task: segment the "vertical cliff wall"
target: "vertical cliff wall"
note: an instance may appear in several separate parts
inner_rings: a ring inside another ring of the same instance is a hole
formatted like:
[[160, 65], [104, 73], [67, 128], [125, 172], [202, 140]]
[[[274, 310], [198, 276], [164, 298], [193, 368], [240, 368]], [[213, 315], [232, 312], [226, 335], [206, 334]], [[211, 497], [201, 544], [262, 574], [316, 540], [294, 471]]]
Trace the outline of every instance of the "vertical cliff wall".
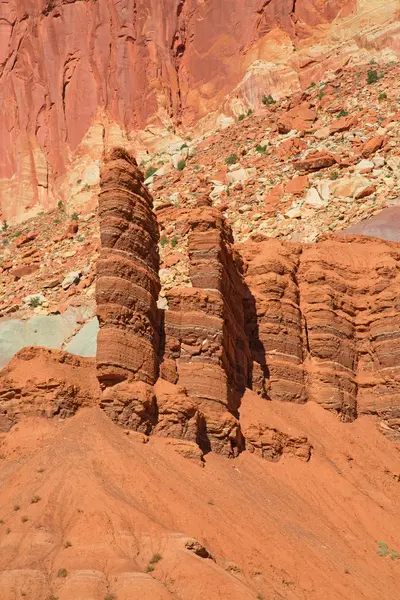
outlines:
[[[74, 163], [86, 155], [98, 160], [116, 123], [122, 132], [141, 130], [149, 123], [165, 128], [173, 121], [189, 124], [221, 106], [226, 95], [234, 89], [244, 76], [249, 65], [258, 59], [272, 61], [272, 54], [287, 60], [287, 47], [275, 52], [261, 48], [260, 41], [276, 32], [271, 41], [272, 47], [287, 43], [294, 37], [311, 35], [315, 27], [346, 15], [356, 7], [356, 0], [334, 0], [327, 2], [316, 0], [246, 0], [210, 2], [191, 0], [10, 0], [0, 5], [0, 219], [18, 219], [55, 205], [69, 193], [71, 181], [64, 181], [63, 177]], [[259, 82], [258, 99], [262, 97], [268, 78]]]

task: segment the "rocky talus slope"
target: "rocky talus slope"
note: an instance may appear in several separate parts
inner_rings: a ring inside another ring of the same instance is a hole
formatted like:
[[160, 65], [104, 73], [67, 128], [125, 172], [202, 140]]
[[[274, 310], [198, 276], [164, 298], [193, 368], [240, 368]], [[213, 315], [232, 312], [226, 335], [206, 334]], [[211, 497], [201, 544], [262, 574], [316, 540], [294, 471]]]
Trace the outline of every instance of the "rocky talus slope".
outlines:
[[[395, 58], [399, 48], [398, 0], [267, 0], [220, 0], [216, 3], [193, 0], [7, 0], [0, 4], [0, 138], [3, 144], [0, 159], [0, 219], [18, 222], [73, 198], [81, 207], [90, 200], [90, 188], [97, 182], [102, 153], [118, 143], [146, 157], [146, 150], [161, 151], [169, 143], [192, 134], [192, 130], [209, 131], [261, 107], [264, 94], [282, 99], [298, 91], [360, 56], [383, 52]], [[167, 135], [176, 127], [178, 136]]]

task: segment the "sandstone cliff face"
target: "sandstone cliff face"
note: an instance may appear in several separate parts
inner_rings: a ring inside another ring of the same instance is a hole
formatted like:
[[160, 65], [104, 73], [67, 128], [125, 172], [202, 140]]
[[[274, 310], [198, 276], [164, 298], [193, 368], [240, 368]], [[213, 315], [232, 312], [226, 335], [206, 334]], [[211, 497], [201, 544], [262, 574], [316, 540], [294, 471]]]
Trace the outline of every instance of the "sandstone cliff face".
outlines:
[[[248, 259], [246, 282], [256, 298], [257, 319], [252, 328], [258, 328], [258, 336], [254, 357], [267, 373], [264, 384], [265, 396], [274, 399], [299, 402], [313, 401], [336, 413], [344, 421], [351, 421], [361, 414], [378, 414], [383, 420], [382, 426], [398, 432], [400, 399], [397, 335], [398, 327], [397, 304], [399, 284], [399, 249], [397, 244], [364, 238], [350, 237], [346, 238], [329, 238], [316, 244], [301, 245], [271, 241], [245, 245], [241, 249]], [[251, 348], [255, 348], [254, 335], [250, 340]]]
[[171, 289], [167, 294], [168, 310], [157, 312], [158, 276], [157, 225], [151, 209], [151, 198], [141, 184], [141, 177], [134, 160], [122, 150], [115, 150], [109, 156], [102, 171], [102, 191], [100, 197], [102, 252], [98, 265], [97, 301], [100, 324], [97, 359], [99, 380], [104, 389], [100, 404], [113, 420], [127, 428], [179, 438], [199, 444], [203, 451], [213, 450], [232, 457], [247, 446], [272, 460], [286, 449], [305, 457], [311, 455], [307, 440], [293, 438], [264, 424], [246, 423], [245, 436], [241, 428], [240, 405], [247, 387], [265, 399], [299, 403], [312, 401], [335, 413], [344, 422], [352, 421], [360, 414], [378, 414], [383, 429], [393, 436], [398, 435], [400, 420], [399, 372], [396, 344], [398, 326], [397, 304], [400, 276], [400, 249], [391, 242], [353, 237], [329, 237], [316, 244], [297, 244], [270, 240], [247, 242], [235, 249], [231, 230], [218, 210], [202, 200], [189, 217], [189, 271], [192, 287]]
[[[0, 218], [15, 219], [55, 205], [69, 190], [70, 181], [62, 179], [73, 163], [84, 164], [84, 156], [98, 161], [105, 145], [115, 143], [115, 136], [143, 129], [149, 122], [165, 128], [173, 121], [187, 125], [221, 107], [232, 90], [236, 99], [258, 106], [265, 91], [281, 87], [288, 92], [299, 86], [298, 66], [304, 71], [308, 63], [305, 59], [281, 68], [289, 72], [276, 76], [273, 60], [285, 64], [292, 49], [291, 40], [311, 36], [316, 27], [346, 16], [360, 7], [355, 0], [299, 0], [295, 3], [291, 0], [239, 0], [233, 3], [226, 0], [217, 3], [192, 0], [122, 0], [72, 1], [62, 0], [11, 0], [0, 5], [0, 138], [2, 142], [0, 165]], [[250, 78], [237, 89], [249, 68]], [[258, 60], [262, 65], [250, 70]]]

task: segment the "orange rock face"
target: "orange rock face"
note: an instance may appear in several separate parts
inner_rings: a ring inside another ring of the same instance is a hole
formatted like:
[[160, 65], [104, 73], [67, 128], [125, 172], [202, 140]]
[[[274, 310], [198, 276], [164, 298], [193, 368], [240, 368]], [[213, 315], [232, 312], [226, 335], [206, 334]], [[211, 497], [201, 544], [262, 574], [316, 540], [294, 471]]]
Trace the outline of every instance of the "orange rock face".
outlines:
[[100, 327], [98, 339], [97, 360], [98, 375], [103, 388], [124, 380], [135, 380], [153, 384], [157, 377], [158, 330], [157, 299], [160, 286], [158, 276], [159, 261], [158, 250], [158, 227], [152, 211], [152, 199], [143, 185], [143, 177], [134, 159], [122, 150], [116, 149], [108, 155], [101, 173], [101, 192], [99, 198], [101, 253], [97, 266], [98, 274], [96, 288], [97, 311]]
[[[37, 205], [48, 208], [57, 204], [51, 186], [69, 166], [70, 157], [82, 152], [93, 152], [100, 157], [103, 141], [100, 134], [90, 149], [79, 150], [78, 146], [94, 121], [101, 123], [105, 133], [110, 120], [128, 132], [144, 128], [149, 121], [160, 123], [168, 118], [187, 124], [221, 106], [227, 93], [231, 92], [245, 75], [249, 59], [237, 60], [244, 49], [256, 44], [274, 28], [288, 36], [310, 36], [314, 26], [331, 22], [339, 13], [344, 16], [357, 6], [355, 0], [337, 0], [327, 3], [314, 0], [261, 2], [257, 0], [224, 1], [216, 3], [174, 0], [143, 0], [133, 3], [129, 0], [92, 0], [81, 2], [58, 0], [12, 0], [0, 5], [0, 55], [1, 75], [0, 98], [0, 137], [2, 144], [0, 163], [0, 180], [14, 178], [25, 187], [12, 202], [4, 187], [0, 189], [0, 205], [4, 218], [11, 218]], [[260, 99], [264, 92], [260, 81]]]

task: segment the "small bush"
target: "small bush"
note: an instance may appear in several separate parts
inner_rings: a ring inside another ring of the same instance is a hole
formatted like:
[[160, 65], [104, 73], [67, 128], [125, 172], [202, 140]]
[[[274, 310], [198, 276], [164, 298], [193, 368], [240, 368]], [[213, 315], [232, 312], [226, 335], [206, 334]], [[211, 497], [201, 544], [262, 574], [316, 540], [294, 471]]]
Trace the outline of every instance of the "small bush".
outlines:
[[333, 180], [337, 180], [339, 177], [339, 173], [336, 171], [334, 171], [331, 175], [330, 179]]
[[33, 496], [31, 500], [31, 504], [33, 504], [38, 503], [41, 499], [41, 497], [37, 495], [36, 495], [34, 496]]
[[107, 594], [104, 599], [105, 600], [116, 600], [116, 596], [113, 594]]
[[238, 155], [235, 153], [233, 153], [225, 159], [225, 163], [228, 165], [233, 165], [233, 164], [237, 163], [238, 159]]
[[372, 84], [377, 82], [379, 78], [376, 70], [368, 70], [367, 77], [367, 84]]
[[171, 243], [171, 247], [174, 248], [175, 248], [178, 242], [178, 238], [175, 236], [176, 237], [172, 238]]
[[184, 160], [180, 160], [177, 165], [178, 172], [179, 171], [183, 171], [185, 169], [186, 165], [186, 161]]
[[63, 210], [64, 208], [63, 202], [60, 200], [57, 205], [59, 210]]
[[316, 87], [316, 83], [314, 82], [310, 82], [312, 83], [308, 86], [311, 88], [312, 88]]
[[145, 173], [145, 179], [147, 179], [153, 176], [157, 170], [158, 169], [152, 166], [148, 168]]
[[247, 116], [251, 116], [253, 114], [253, 110], [251, 109], [250, 108], [247, 112]]
[[181, 146], [180, 150], [187, 148], [188, 148], [188, 145], [185, 143], [184, 142]]
[[78, 221], [79, 218], [77, 213], [75, 212], [74, 212], [71, 217], [72, 220]]
[[150, 560], [150, 564], [155, 564], [162, 560], [162, 555], [156, 552]]
[[3, 525], [4, 524], [4, 520], [0, 520], [0, 525]]
[[19, 511], [20, 509], [20, 505], [15, 505], [14, 507], [14, 511]]
[[40, 298], [39, 296], [33, 296], [30, 301], [30, 305], [32, 308], [36, 308], [36, 307], [40, 306], [41, 303]]
[[2, 229], [3, 231], [7, 231], [8, 227], [9, 227], [7, 222], [5, 219], [3, 222]]
[[348, 116], [348, 112], [346, 111], [347, 110], [341, 109], [337, 116], [338, 118]]
[[382, 557], [385, 557], [389, 555], [390, 553], [390, 551], [386, 542], [381, 541], [379, 542], [378, 543], [378, 547], [377, 554]]
[[64, 548], [68, 548], [72, 546], [72, 543], [71, 542], [67, 540], [64, 544]]
[[60, 568], [57, 573], [57, 577], [61, 577], [63, 578], [67, 577], [68, 573], [66, 569], [64, 568]]
[[387, 94], [385, 92], [381, 92], [383, 93], [380, 93], [378, 97], [378, 101], [383, 101], [381, 100], [387, 99]]
[[273, 98], [271, 94], [267, 95], [263, 95], [262, 99], [262, 103], [265, 105], [271, 105], [276, 103], [276, 102]]
[[256, 151], [260, 153], [261, 154], [265, 154], [267, 147], [267, 145], [261, 146], [263, 145], [258, 144], [256, 147]]
[[27, 516], [22, 516], [21, 519], [22, 523], [25, 523], [29, 520]]
[[390, 556], [392, 560], [397, 560], [399, 559], [399, 555], [397, 551], [396, 550], [392, 550], [391, 554]]
[[45, 469], [41, 467], [41, 468], [38, 469], [38, 473], [42, 473], [45, 472]]
[[147, 564], [145, 571], [148, 572], [153, 572], [155, 569], [155, 567], [149, 564], [148, 566]]
[[245, 115], [244, 114], [240, 114], [238, 118], [238, 121], [243, 121], [245, 119]]
[[325, 94], [322, 88], [321, 90], [320, 88], [318, 96], [320, 100], [325, 96]]
[[162, 248], [168, 243], [168, 239], [167, 236], [163, 235], [160, 240], [160, 244]]

